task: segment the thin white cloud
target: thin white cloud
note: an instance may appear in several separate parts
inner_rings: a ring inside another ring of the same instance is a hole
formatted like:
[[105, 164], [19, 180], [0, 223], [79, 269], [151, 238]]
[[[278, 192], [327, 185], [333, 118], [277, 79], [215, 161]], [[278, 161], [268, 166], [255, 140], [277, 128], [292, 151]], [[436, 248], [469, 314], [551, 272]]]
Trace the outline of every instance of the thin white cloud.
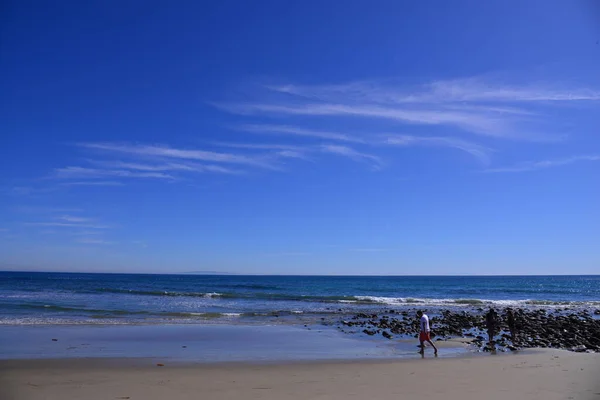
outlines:
[[251, 150], [269, 150], [273, 151], [269, 157], [273, 160], [273, 168], [277, 169], [277, 164], [281, 159], [290, 158], [301, 159], [307, 161], [314, 161], [306, 154], [315, 151], [315, 148], [310, 146], [300, 146], [280, 144], [272, 144], [240, 143], [215, 142], [214, 145], [224, 147], [237, 148]]
[[74, 223], [64, 222], [66, 223], [58, 222], [28, 222], [24, 225], [33, 226], [59, 227], [70, 228], [78, 228], [101, 229], [105, 229], [110, 228], [106, 225], [92, 224], [86, 224]]
[[[160, 180], [172, 182], [188, 178], [187, 173], [244, 174], [245, 171], [219, 164], [226, 163], [241, 164], [273, 169], [277, 169], [273, 162], [274, 158], [292, 157], [294, 155], [284, 153], [279, 155], [275, 152], [253, 156], [249, 156], [198, 150], [184, 150], [163, 146], [135, 145], [108, 143], [79, 143], [78, 147], [96, 150], [108, 156], [106, 159], [90, 159], [86, 161], [93, 166], [69, 166], [55, 169], [50, 177], [62, 180], [58, 186], [123, 186], [125, 180], [140, 179], [147, 179]], [[126, 160], [115, 160], [114, 156], [126, 157]], [[195, 162], [200, 160], [213, 162], [206, 164]]]
[[343, 99], [349, 99], [355, 101], [385, 104], [475, 102], [505, 103], [510, 102], [558, 102], [581, 101], [595, 101], [600, 100], [600, 91], [583, 87], [556, 87], [556, 83], [530, 83], [523, 85], [509, 84], [491, 81], [480, 78], [465, 78], [467, 79], [439, 80], [421, 85], [408, 86], [394, 80], [374, 81], [359, 81], [333, 85], [294, 85], [266, 86], [270, 90], [286, 94], [325, 101], [339, 101]]
[[[287, 115], [320, 116], [355, 117], [376, 118], [401, 122], [406, 124], [423, 125], [447, 125], [457, 127], [469, 132], [488, 136], [517, 138], [522, 135], [511, 127], [509, 121], [499, 113], [475, 111], [470, 112], [450, 109], [402, 108], [367, 104], [361, 105], [325, 103], [289, 104], [290, 105], [251, 103], [239, 104], [220, 106], [227, 111], [244, 115], [276, 114]], [[537, 134], [529, 134], [531, 140], [541, 140], [541, 136]]]
[[[417, 145], [424, 146], [447, 147], [457, 149], [465, 152], [475, 157], [484, 164], [489, 164], [491, 149], [466, 140], [452, 137], [433, 137], [410, 135], [378, 134], [371, 136], [370, 140], [362, 140], [361, 144], [372, 145], [378, 145], [413, 146]], [[225, 147], [236, 147], [254, 149], [286, 149], [278, 153], [284, 156], [288, 156], [307, 159], [305, 153], [315, 152], [323, 149], [323, 146], [295, 146], [279, 144], [254, 144], [232, 143], [216, 143]], [[350, 149], [345, 146], [338, 148], [334, 146], [327, 149], [326, 152], [348, 155], [353, 155], [356, 160], [358, 158], [355, 150]], [[343, 134], [334, 132], [329, 132], [329, 138], [346, 138]], [[368, 157], [377, 157], [364, 154], [362, 155]], [[383, 137], [383, 141], [374, 137], [378, 138]], [[259, 125], [266, 127], [270, 125]], [[292, 127], [287, 127], [291, 129], [297, 129]], [[347, 140], [341, 139], [342, 142]], [[273, 129], [277, 129], [277, 125]]]
[[321, 139], [360, 143], [364, 143], [363, 139], [339, 133], [301, 128], [293, 126], [260, 124], [249, 124], [238, 127], [238, 129], [249, 132], [260, 134], [265, 134], [288, 135], [309, 137]]
[[231, 175], [245, 174], [245, 171], [241, 170], [226, 168], [228, 167], [224, 167], [217, 165], [204, 165], [203, 167], [205, 171], [210, 172], [225, 174], [233, 174]]
[[176, 180], [174, 176], [168, 174], [157, 172], [138, 172], [126, 170], [112, 170], [74, 166], [70, 166], [62, 168], [58, 168], [54, 170], [54, 177], [61, 179], [82, 179], [89, 178], [87, 179], [101, 178], [109, 176], [113, 177], [130, 178], [144, 178], [157, 179]]
[[56, 218], [57, 219], [68, 222], [73, 223], [83, 223], [92, 222], [93, 220], [89, 218], [80, 217], [68, 215], [63, 215]]
[[241, 164], [266, 167], [270, 166], [262, 159], [250, 157], [244, 155], [198, 150], [179, 149], [163, 146], [137, 145], [124, 145], [108, 143], [81, 143], [80, 146], [87, 148], [112, 152], [129, 154], [135, 156], [149, 156], [190, 160], [198, 160], [214, 162]]
[[202, 166], [197, 164], [163, 163], [165, 164], [144, 164], [132, 162], [114, 161], [88, 160], [90, 163], [110, 169], [125, 170], [133, 170], [149, 172], [179, 171], [202, 172], [203, 170]]
[[114, 244], [114, 242], [108, 241], [102, 239], [88, 238], [82, 238], [77, 240], [76, 241], [76, 242], [81, 244], [100, 245], [107, 245]]
[[67, 213], [79, 213], [83, 211], [82, 209], [76, 208], [51, 207], [39, 206], [19, 206], [14, 209], [16, 212], [27, 213], [51, 214], [60, 213], [60, 214]]
[[299, 159], [306, 160], [311, 160], [305, 153], [304, 151], [284, 150], [280, 151], [276, 153], [278, 157], [285, 158]]
[[[382, 167], [381, 146], [448, 148], [463, 151], [487, 166], [494, 151], [485, 144], [500, 139], [539, 141], [563, 140], [565, 136], [551, 120], [547, 107], [556, 107], [568, 102], [571, 107], [600, 100], [600, 91], [584, 87], [569, 87], [546, 83], [517, 85], [477, 78], [450, 80], [436, 80], [417, 85], [407, 85], [403, 82], [388, 80], [362, 81], [337, 84], [267, 86], [268, 93], [256, 93], [255, 100], [214, 105], [233, 114], [263, 118], [236, 125], [232, 129], [259, 135], [277, 136], [282, 143], [231, 143], [226, 140], [210, 145], [222, 147], [221, 151], [189, 148], [179, 148], [163, 145], [105, 142], [81, 143], [77, 146], [94, 152], [94, 160], [88, 160], [93, 168], [70, 166], [54, 170], [54, 177], [63, 180], [59, 185], [122, 185], [127, 179], [187, 180], [194, 173], [242, 174], [254, 167], [280, 171], [294, 160], [314, 161], [328, 156], [341, 156], [355, 161], [368, 163], [378, 169]], [[427, 127], [427, 136], [412, 134], [383, 135], [360, 127], [363, 122], [374, 122], [374, 128], [393, 133], [398, 125]], [[332, 121], [341, 121], [344, 127], [352, 126], [352, 132], [320, 127], [315, 123], [326, 120], [329, 127]], [[481, 135], [481, 144], [460, 138], [460, 132]], [[544, 164], [531, 163], [517, 167], [523, 170], [547, 168]], [[278, 117], [282, 122], [271, 124], [263, 117]], [[507, 172], [512, 168], [491, 169], [487, 172]], [[361, 125], [352, 123], [362, 118]], [[307, 145], [296, 145], [302, 141]]]
[[[548, 122], [549, 111], [544, 112], [544, 107], [566, 104], [574, 105], [600, 101], [600, 91], [592, 88], [560, 85], [554, 83], [512, 84], [480, 78], [451, 80], [438, 80], [419, 85], [408, 85], [398, 80], [379, 80], [317, 85], [301, 85], [289, 84], [264, 86], [270, 91], [279, 95], [272, 101], [273, 94], [261, 97], [270, 101], [264, 102], [258, 93], [256, 101], [215, 105], [229, 112], [242, 115], [259, 115], [291, 117], [297, 116], [351, 118], [366, 118], [384, 120], [401, 124], [424, 125], [456, 128], [470, 133], [494, 137], [535, 141], [552, 141], [565, 140], [564, 132], [548, 129], [553, 127]], [[287, 133], [310, 134], [311, 130], [295, 127]], [[314, 131], [315, 137], [320, 131]]]
[[379, 252], [384, 252], [389, 251], [389, 249], [383, 248], [351, 248], [353, 249], [349, 249], [349, 251], [358, 252], [366, 252], [370, 253]]
[[264, 254], [265, 256], [272, 257], [290, 257], [303, 256], [307, 256], [311, 254], [307, 252], [280, 252], [278, 253], [270, 253]]
[[335, 154], [342, 156], [347, 157], [356, 161], [367, 161], [371, 163], [375, 169], [379, 169], [382, 165], [382, 160], [378, 157], [373, 155], [360, 152], [350, 147], [342, 145], [329, 145], [320, 145], [320, 150], [325, 153]]
[[206, 165], [194, 163], [173, 163], [151, 164], [145, 164], [134, 162], [112, 161], [90, 160], [90, 163], [112, 169], [154, 172], [176, 171], [183, 172], [187, 172], [204, 173], [208, 172], [232, 174], [240, 172], [238, 171], [216, 165]]
[[409, 135], [389, 135], [384, 142], [385, 144], [401, 146], [412, 146], [417, 145], [453, 148], [467, 153], [476, 158], [482, 163], [486, 165], [490, 163], [490, 154], [492, 150], [486, 147], [467, 141], [458, 138], [448, 137], [428, 137]]
[[116, 181], [75, 181], [73, 182], [64, 182], [59, 185], [63, 186], [124, 186], [124, 183]]
[[423, 101], [430, 101], [434, 99], [440, 99], [444, 101], [476, 101], [499, 102], [560, 102], [583, 101], [595, 101], [600, 100], [600, 91], [587, 88], [553, 88], [546, 83], [530, 84], [521, 86], [501, 84], [493, 82], [489, 83], [477, 78], [450, 80], [433, 82], [429, 85], [429, 93], [425, 93], [422, 97]]
[[11, 195], [18, 196], [32, 196], [49, 193], [55, 191], [57, 188], [49, 187], [42, 187], [20, 186], [16, 186], [6, 189], [7, 193]]
[[600, 161], [600, 155], [581, 155], [562, 159], [539, 161], [533, 162], [533, 161], [521, 163], [513, 166], [496, 168], [488, 169], [483, 172], [491, 173], [514, 172], [523, 172], [532, 171], [567, 165], [584, 161]]
[[297, 146], [293, 145], [279, 144], [263, 144], [247, 143], [225, 142], [214, 142], [213, 144], [217, 146], [224, 147], [236, 148], [254, 150], [282, 150], [297, 151], [301, 151], [305, 150], [305, 147]]
[[96, 230], [81, 230], [83, 231], [78, 231], [71, 233], [74, 236], [81, 236], [98, 235], [102, 234], [102, 231]]

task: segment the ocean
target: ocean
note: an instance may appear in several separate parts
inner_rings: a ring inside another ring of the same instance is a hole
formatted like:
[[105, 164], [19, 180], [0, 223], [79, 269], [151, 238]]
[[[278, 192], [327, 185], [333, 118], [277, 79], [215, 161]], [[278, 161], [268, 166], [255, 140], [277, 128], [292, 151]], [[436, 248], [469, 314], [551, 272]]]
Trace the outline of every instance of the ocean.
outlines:
[[100, 325], [195, 324], [302, 324], [359, 312], [406, 308], [454, 309], [496, 306], [541, 307], [600, 308], [600, 276], [299, 276], [167, 275], [5, 272], [0, 272], [0, 325]]

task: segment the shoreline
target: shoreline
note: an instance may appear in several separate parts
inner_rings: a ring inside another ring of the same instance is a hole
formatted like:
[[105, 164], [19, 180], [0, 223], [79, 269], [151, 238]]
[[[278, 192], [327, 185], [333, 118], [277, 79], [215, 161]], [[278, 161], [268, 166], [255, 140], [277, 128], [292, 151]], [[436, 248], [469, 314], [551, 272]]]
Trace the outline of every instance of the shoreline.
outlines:
[[561, 399], [590, 400], [600, 397], [600, 384], [596, 381], [600, 368], [600, 354], [582, 354], [559, 350], [528, 350], [527, 354], [488, 355], [473, 357], [384, 360], [358, 360], [261, 363], [167, 364], [158, 367], [155, 360], [122, 358], [112, 359], [0, 360], [0, 389], [7, 399], [22, 400], [84, 398], [91, 400], [110, 399], [169, 399], [178, 400], [208, 398], [217, 400], [234, 398], [276, 400], [283, 399], [358, 399], [375, 398], [379, 400], [396, 399], [437, 399], [452, 400], [485, 399], [496, 400], [510, 398], [528, 400], [541, 399], [548, 400]]
[[[391, 341], [382, 341], [375, 338], [346, 334], [331, 326], [310, 326], [304, 327], [284, 325], [260, 326], [248, 325], [150, 325], [146, 326], [74, 326], [0, 327], [0, 359], [121, 358], [157, 358], [171, 361], [216, 363], [226, 361], [243, 361], [258, 360], [272, 362], [330, 360], [416, 358], [418, 354], [417, 341], [413, 339], [399, 339]], [[469, 352], [464, 339], [437, 342], [444, 350], [440, 357], [454, 357]]]
[[[258, 358], [267, 361], [349, 359], [415, 358], [418, 326], [413, 314], [416, 310], [396, 309], [384, 309], [376, 314], [357, 313], [342, 320], [337, 316], [306, 321], [299, 316], [275, 317], [260, 324], [245, 324], [240, 320], [227, 324], [158, 324], [88, 325], [84, 324], [66, 325], [0, 325], [0, 359], [24, 358], [133, 357], [159, 357], [173, 359], [213, 361], [246, 361]], [[513, 340], [506, 322], [507, 309], [499, 310], [495, 340], [496, 352], [518, 351], [527, 348], [557, 348], [580, 352], [600, 352], [600, 320], [588, 311], [574, 312], [570, 310], [515, 310], [515, 320], [519, 325], [517, 341]], [[488, 352], [494, 350], [489, 346], [483, 309], [458, 312], [443, 309], [430, 314], [433, 339], [436, 345], [447, 350], [441, 353], [440, 357], [452, 357], [471, 352]]]

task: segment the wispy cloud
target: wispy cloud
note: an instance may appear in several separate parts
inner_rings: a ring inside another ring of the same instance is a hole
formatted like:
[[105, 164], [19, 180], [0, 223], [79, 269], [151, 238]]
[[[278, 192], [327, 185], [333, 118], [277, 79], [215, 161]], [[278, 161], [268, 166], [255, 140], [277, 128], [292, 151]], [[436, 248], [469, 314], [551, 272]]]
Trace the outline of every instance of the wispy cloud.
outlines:
[[217, 146], [224, 147], [236, 148], [254, 150], [274, 150], [278, 151], [280, 150], [287, 151], [285, 150], [294, 151], [303, 151], [307, 148], [300, 146], [290, 145], [284, 144], [256, 143], [248, 143], [226, 142], [214, 142], [213, 144]]
[[237, 154], [214, 152], [201, 150], [179, 149], [163, 146], [137, 145], [124, 145], [108, 143], [81, 143], [80, 146], [92, 149], [101, 150], [110, 152], [123, 153], [138, 156], [149, 156], [190, 160], [197, 160], [213, 162], [240, 164], [256, 166], [268, 166], [268, 164], [259, 158], [255, 158]]
[[365, 153], [360, 152], [350, 147], [342, 145], [333, 145], [329, 144], [320, 146], [320, 150], [325, 153], [328, 153], [350, 158], [356, 161], [365, 161], [370, 162], [374, 169], [378, 169], [382, 167], [383, 163], [381, 159], [377, 156]]
[[103, 233], [103, 231], [97, 230], [80, 230], [82, 231], [77, 231], [72, 233], [73, 236], [84, 236], [95, 235], [93, 236], [99, 235]]
[[77, 239], [76, 242], [81, 244], [100, 245], [107, 245], [114, 244], [114, 242], [108, 241], [102, 239], [88, 238], [80, 238], [82, 239]]
[[195, 163], [169, 163], [145, 164], [132, 162], [114, 161], [106, 161], [90, 160], [91, 163], [113, 169], [121, 169], [137, 171], [158, 172], [170, 171], [173, 172], [181, 172], [204, 173], [210, 172], [214, 173], [235, 174], [241, 172], [236, 170], [221, 166], [208, 164], [206, 165]]
[[400, 146], [412, 146], [416, 145], [442, 147], [447, 147], [459, 150], [467, 153], [478, 159], [482, 163], [486, 165], [490, 163], [490, 157], [491, 149], [475, 143], [457, 138], [451, 137], [429, 137], [409, 135], [389, 135], [384, 140], [385, 144]]
[[500, 102], [560, 102], [583, 101], [595, 101], [600, 100], [600, 91], [588, 88], [555, 88], [546, 83], [529, 84], [520, 86], [486, 82], [477, 78], [443, 81], [437, 81], [429, 84], [427, 89], [418, 100], [423, 101], [430, 101], [434, 99], [439, 99], [445, 101], [477, 101]]
[[277, 85], [266, 86], [270, 90], [287, 94], [326, 101], [339, 101], [343, 98], [347, 98], [357, 101], [390, 104], [435, 103], [472, 102], [490, 102], [494, 103], [519, 102], [548, 102], [593, 101], [600, 100], [600, 91], [588, 88], [576, 87], [556, 87], [555, 83], [549, 83], [541, 82], [522, 85], [508, 84], [478, 77], [461, 79], [439, 80], [419, 85], [404, 85], [396, 80], [370, 81], [358, 81], [333, 85], [295, 85], [291, 84], [276, 86]]
[[[221, 106], [228, 111], [244, 115], [274, 114], [312, 116], [363, 117], [396, 121], [408, 124], [435, 125], [446, 125], [458, 127], [466, 131], [489, 136], [504, 137], [515, 137], [519, 134], [509, 126], [509, 121], [497, 113], [489, 112], [472, 112], [447, 109], [411, 109], [367, 104], [363, 105], [321, 103], [312, 103], [296, 105], [262, 104], [247, 103]], [[538, 138], [538, 135], [531, 134], [531, 139]]]
[[269, 253], [265, 254], [265, 256], [272, 257], [288, 257], [307, 256], [311, 254], [312, 253], [304, 252], [280, 252], [276, 253]]
[[[257, 146], [252, 148], [246, 144], [244, 154], [193, 149], [180, 149], [167, 146], [136, 144], [102, 143], [79, 143], [77, 147], [96, 152], [96, 158], [87, 159], [88, 166], [68, 166], [55, 169], [49, 178], [63, 180], [58, 185], [65, 186], [122, 186], [126, 180], [144, 179], [174, 182], [182, 180], [189, 180], [193, 174], [219, 174], [242, 175], [246, 173], [248, 168], [260, 168], [279, 171], [281, 162], [286, 159], [306, 159], [305, 154], [299, 149], [288, 146]], [[230, 144], [231, 148], [243, 148]], [[250, 150], [261, 150], [258, 153]]]
[[238, 129], [249, 132], [260, 134], [264, 134], [287, 135], [309, 137], [321, 139], [359, 143], [364, 143], [364, 140], [360, 138], [341, 133], [332, 132], [309, 129], [301, 128], [293, 126], [260, 124], [251, 124], [238, 127]]
[[18, 206], [14, 208], [14, 211], [22, 213], [45, 214], [60, 214], [79, 213], [83, 211], [83, 210], [79, 208], [59, 207], [34, 206]]
[[389, 249], [383, 248], [351, 248], [353, 249], [349, 249], [349, 251], [358, 252], [365, 252], [369, 253], [380, 252], [384, 252], [389, 251]]
[[[78, 147], [94, 151], [106, 157], [86, 160], [91, 166], [69, 166], [55, 169], [52, 178], [66, 180], [60, 185], [79, 186], [90, 185], [109, 186], [123, 185], [123, 180], [142, 179], [148, 179], [168, 181], [186, 180], [193, 174], [205, 173], [210, 174], [225, 174], [238, 175], [246, 172], [242, 167], [256, 167], [277, 170], [278, 160], [286, 158], [300, 158], [299, 154], [271, 149], [267, 152], [252, 155], [189, 149], [180, 149], [164, 146], [136, 144], [102, 143], [79, 143]], [[110, 181], [100, 179], [112, 178]], [[230, 165], [236, 165], [233, 169]]]
[[93, 220], [89, 218], [80, 217], [68, 215], [63, 215], [56, 218], [57, 219], [68, 222], [73, 223], [85, 223], [92, 222]]
[[73, 182], [64, 182], [59, 185], [63, 186], [124, 186], [124, 183], [116, 181], [75, 181]]
[[110, 226], [95, 224], [85, 224], [65, 222], [26, 222], [25, 225], [32, 226], [58, 227], [67, 228], [79, 228], [100, 229], [106, 229]]
[[[489, 164], [492, 149], [473, 142], [453, 137], [439, 137], [393, 134], [378, 134], [372, 133], [354, 145], [367, 145], [371, 148], [384, 145], [409, 147], [414, 146], [448, 147], [468, 153], [484, 164]], [[304, 145], [304, 146], [280, 144], [253, 144], [237, 143], [217, 142], [213, 144], [218, 146], [251, 149], [262, 149], [279, 150], [280, 156], [285, 156], [309, 159], [306, 154], [321, 152], [347, 156], [357, 161], [371, 160], [381, 164], [382, 160], [378, 156], [358, 151], [343, 144]], [[328, 132], [329, 141], [337, 142], [334, 138], [338, 138], [342, 142], [347, 142], [345, 134], [334, 132]], [[259, 125], [268, 131], [272, 130], [269, 125]], [[289, 129], [301, 129], [288, 126]], [[276, 125], [273, 130], [277, 129]]]
[[109, 176], [113, 177], [130, 178], [148, 178], [157, 179], [176, 180], [174, 176], [168, 174], [157, 172], [138, 172], [127, 170], [113, 170], [90, 168], [75, 166], [71, 166], [67, 167], [54, 169], [54, 177], [61, 179], [78, 179], [87, 178], [91, 179], [96, 178], [101, 178]]
[[203, 166], [195, 164], [166, 163], [162, 164], [145, 164], [130, 162], [114, 161], [89, 160], [90, 163], [111, 169], [130, 170], [152, 172], [177, 171], [203, 172]]
[[513, 166], [487, 169], [483, 172], [491, 173], [514, 172], [523, 172], [532, 171], [567, 165], [579, 162], [588, 161], [600, 161], [600, 155], [581, 155], [562, 159], [538, 161], [533, 161], [521, 163]]
[[6, 189], [6, 191], [9, 195], [26, 197], [29, 196], [33, 196], [50, 193], [56, 190], [56, 188], [50, 187], [43, 187], [21, 186], [17, 186]]
[[[455, 128], [469, 133], [500, 138], [539, 141], [552, 141], [563, 140], [565, 136], [563, 132], [551, 130], [552, 125], [547, 124], [548, 106], [555, 107], [568, 102], [572, 105], [600, 101], [600, 90], [583, 87], [560, 87], [553, 83], [523, 84], [519, 85], [477, 78], [439, 80], [417, 85], [408, 85], [397, 80], [380, 80], [351, 82], [339, 84], [305, 85], [288, 84], [263, 86], [262, 88], [280, 95], [274, 99], [270, 96], [256, 96], [257, 101], [234, 102], [215, 105], [228, 112], [243, 115], [287, 116], [292, 117], [297, 116], [376, 119], [400, 124]], [[288, 134], [318, 135], [320, 131], [298, 128], [286, 130]], [[251, 126], [253, 132], [267, 131], [260, 126]], [[286, 133], [285, 126], [280, 126], [279, 130], [273, 129], [273, 133]], [[352, 140], [355, 136], [348, 136], [346, 140]]]
[[299, 159], [307, 161], [314, 161], [309, 157], [308, 157], [305, 151], [281, 150], [283, 151], [277, 151], [277, 155], [279, 158], [298, 159]]
[[[100, 142], [75, 144], [86, 153], [86, 164], [56, 168], [51, 176], [58, 181], [56, 186], [117, 186], [137, 179], [173, 183], [195, 179], [208, 174], [246, 174], [254, 169], [264, 171], [283, 171], [300, 164], [300, 160], [318, 163], [321, 159], [341, 157], [379, 169], [388, 164], [385, 159], [397, 147], [425, 147], [455, 149], [473, 157], [486, 167], [491, 164], [500, 140], [543, 142], [564, 140], [567, 136], [560, 126], [552, 123], [552, 116], [568, 103], [570, 109], [600, 102], [600, 91], [589, 87], [559, 85], [553, 82], [519, 84], [477, 77], [468, 79], [432, 80], [417, 85], [391, 79], [311, 85], [288, 84], [261, 86], [258, 91], [240, 101], [212, 104], [226, 112], [247, 117], [243, 122], [227, 125], [235, 139], [221, 138], [202, 147], [173, 147], [166, 144]], [[526, 163], [507, 168], [490, 168], [487, 172], [524, 171], [577, 162], [569, 159], [552, 162]], [[246, 137], [254, 139], [260, 135], [277, 138], [278, 143], [245, 143]], [[31, 189], [24, 188], [16, 191], [26, 195]]]

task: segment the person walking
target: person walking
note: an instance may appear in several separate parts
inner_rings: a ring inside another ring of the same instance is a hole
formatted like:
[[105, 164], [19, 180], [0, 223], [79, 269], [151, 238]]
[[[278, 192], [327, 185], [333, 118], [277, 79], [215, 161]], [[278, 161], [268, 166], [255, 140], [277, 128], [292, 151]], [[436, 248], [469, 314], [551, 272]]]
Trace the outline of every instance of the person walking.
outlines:
[[494, 350], [495, 346], [494, 338], [497, 331], [497, 315], [496, 311], [491, 307], [486, 316], [486, 324], [489, 340], [489, 347]]
[[432, 346], [434, 350], [434, 354], [437, 355], [438, 351], [437, 347], [432, 343], [430, 335], [430, 327], [429, 320], [428, 316], [420, 310], [416, 312], [419, 319], [420, 329], [419, 337], [420, 345], [420, 353], [424, 355], [425, 344], [423, 343], [428, 342]]
[[518, 340], [517, 337], [517, 332], [515, 318], [513, 311], [510, 307], [506, 312], [507, 324], [510, 332], [512, 344], [516, 346]]

